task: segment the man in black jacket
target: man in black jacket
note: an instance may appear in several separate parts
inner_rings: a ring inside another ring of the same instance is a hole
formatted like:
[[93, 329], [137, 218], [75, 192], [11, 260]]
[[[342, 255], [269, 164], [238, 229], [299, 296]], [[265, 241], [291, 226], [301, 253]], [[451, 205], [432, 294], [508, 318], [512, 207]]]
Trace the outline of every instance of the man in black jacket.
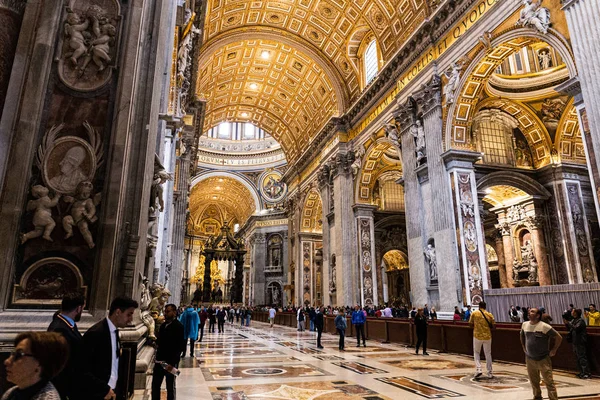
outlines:
[[563, 321], [569, 331], [567, 338], [568, 341], [572, 343], [573, 351], [577, 360], [577, 365], [580, 371], [580, 372], [577, 376], [582, 379], [590, 379], [591, 375], [589, 365], [587, 358], [587, 329], [585, 320], [581, 318], [583, 310], [572, 308], [571, 313], [572, 320], [568, 320], [563, 316]]
[[61, 373], [54, 378], [52, 382], [60, 394], [61, 399], [77, 400], [86, 398], [82, 392], [83, 382], [81, 352], [82, 354], [83, 337], [79, 331], [76, 323], [80, 321], [81, 316], [85, 303], [85, 298], [79, 294], [68, 294], [62, 299], [61, 310], [54, 315], [52, 321], [47, 330], [49, 332], [54, 332], [61, 333], [65, 338], [69, 347], [69, 358], [65, 367]]
[[108, 400], [116, 398], [115, 390], [117, 386], [119, 363], [121, 348], [118, 332], [118, 328], [123, 328], [132, 322], [134, 312], [138, 305], [136, 301], [126, 297], [117, 297], [111, 303], [108, 317], [93, 325], [84, 335], [83, 359], [85, 363], [85, 370], [91, 377], [90, 382], [86, 382], [86, 400]]
[[324, 325], [323, 307], [322, 306], [316, 309], [315, 318], [314, 324], [317, 331], [317, 348], [322, 349], [324, 348], [321, 344], [321, 337]]
[[223, 308], [217, 307], [216, 315], [218, 326], [218, 332], [220, 333], [224, 332], [224, 325], [226, 317], [226, 312]]
[[167, 395], [167, 400], [175, 400], [175, 376], [164, 369], [160, 362], [164, 362], [177, 369], [181, 354], [185, 351], [187, 342], [184, 335], [184, 327], [182, 323], [177, 320], [177, 307], [173, 304], [167, 304], [165, 308], [165, 321], [160, 328], [157, 343], [158, 349], [156, 355], [156, 362], [154, 366], [152, 384], [152, 400], [160, 400], [161, 395], [160, 391], [164, 376], [166, 377]]

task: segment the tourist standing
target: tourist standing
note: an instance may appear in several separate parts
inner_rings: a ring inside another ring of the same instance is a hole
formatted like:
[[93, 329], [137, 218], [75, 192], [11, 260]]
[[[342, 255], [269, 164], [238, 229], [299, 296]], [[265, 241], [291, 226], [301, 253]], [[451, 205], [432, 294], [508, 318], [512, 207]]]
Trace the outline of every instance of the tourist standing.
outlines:
[[314, 331], [315, 329], [315, 323], [316, 311], [314, 307], [310, 307], [309, 311], [308, 309], [309, 325], [310, 326], [309, 329], [310, 331]]
[[[542, 313], [538, 308], [531, 308], [528, 312], [529, 321], [524, 322], [521, 329], [520, 338], [523, 349], [526, 356], [526, 365], [529, 378], [533, 391], [534, 399], [542, 399], [542, 392], [540, 386], [540, 373], [548, 391], [549, 400], [557, 400], [558, 397], [553, 378], [551, 357], [555, 355], [557, 350], [561, 343], [562, 337], [549, 325], [541, 321]], [[551, 338], [554, 343], [550, 350], [550, 346]]]
[[345, 343], [345, 332], [347, 328], [346, 316], [345, 315], [343, 311], [340, 311], [336, 317], [334, 321], [337, 330], [340, 336], [339, 341], [339, 349], [340, 351], [344, 351]]
[[591, 376], [587, 356], [587, 331], [586, 324], [582, 317], [582, 309], [573, 309], [571, 312], [572, 320], [562, 319], [569, 331], [567, 338], [568, 341], [572, 343], [573, 351], [577, 360], [577, 365], [580, 372], [577, 376], [582, 379], [589, 379]]
[[302, 308], [300, 306], [297, 311], [297, 316], [298, 328], [297, 330], [301, 332], [304, 330], [304, 312]]
[[[198, 338], [198, 330], [197, 328], [200, 323], [200, 320], [198, 314], [190, 304], [186, 309], [181, 315], [179, 319], [184, 328], [184, 336], [186, 345], [189, 339], [190, 347], [190, 356], [194, 358], [194, 348], [195, 342]], [[183, 352], [183, 357], [186, 357], [186, 347], [184, 347]]]
[[246, 326], [249, 328], [252, 315], [252, 310], [249, 306], [246, 311]]
[[491, 379], [493, 378], [491, 349], [492, 337], [492, 331], [495, 327], [495, 320], [493, 315], [486, 311], [486, 303], [482, 301], [479, 304], [479, 310], [471, 314], [469, 321], [469, 325], [473, 330], [473, 344], [474, 358], [476, 369], [475, 379], [482, 377], [482, 368], [480, 358], [481, 348], [483, 347], [486, 360], [487, 378]]
[[317, 332], [317, 348], [322, 349], [324, 348], [321, 344], [321, 339], [322, 333], [324, 326], [324, 313], [323, 315], [324, 310], [322, 306], [318, 307], [315, 311], [315, 316], [314, 325]]
[[417, 340], [416, 349], [415, 354], [418, 354], [419, 348], [422, 343], [423, 351], [423, 355], [429, 355], [426, 350], [427, 350], [427, 327], [428, 323], [426, 318], [423, 312], [423, 308], [418, 308], [417, 312], [414, 318], [414, 323], [416, 328]]
[[275, 308], [272, 306], [269, 310], [269, 317], [270, 327], [272, 328], [274, 323], [276, 312]]
[[360, 347], [360, 342], [362, 336], [363, 346], [366, 347], [366, 342], [364, 326], [366, 319], [365, 313], [362, 311], [358, 305], [356, 305], [355, 310], [352, 314], [352, 323], [355, 327], [357, 342], [357, 347]]
[[177, 307], [173, 304], [167, 304], [165, 307], [165, 322], [160, 326], [158, 338], [156, 342], [157, 346], [156, 361], [153, 369], [152, 386], [152, 400], [160, 400], [161, 396], [161, 386], [163, 381], [166, 377], [167, 396], [167, 400], [175, 400], [175, 375], [171, 372], [173, 368], [177, 368], [179, 363], [182, 352], [185, 353], [187, 342], [185, 338], [183, 324], [177, 320]]
[[467, 305], [467, 308], [465, 312], [464, 313], [464, 319], [465, 321], [469, 321], [472, 313], [471, 306], [472, 305]]
[[216, 315], [218, 326], [218, 333], [223, 333], [224, 331], [224, 324], [226, 319], [227, 313], [224, 308], [222, 308], [218, 306], [217, 308]]
[[200, 336], [199, 341], [202, 342], [205, 324], [206, 321], [208, 317], [208, 315], [204, 307], [202, 306], [200, 311], [199, 312], [199, 318], [200, 322], [199, 329], [199, 334]]
[[392, 310], [389, 305], [386, 305], [385, 309], [383, 311], [383, 317], [387, 318], [391, 318], [393, 317], [393, 313]]
[[209, 306], [207, 313], [208, 313], [209, 325], [209, 331], [210, 333], [214, 333], [215, 329], [216, 319], [215, 311], [212, 306]]
[[428, 304], [425, 304], [423, 310], [423, 314], [427, 320], [428, 318], [429, 320], [430, 312], [428, 306]]
[[588, 310], [585, 314], [586, 319], [588, 319], [588, 325], [591, 326], [600, 326], [600, 313], [596, 308], [595, 304], [590, 304]]
[[435, 307], [432, 307], [430, 313], [430, 317], [432, 321], [438, 320], [437, 319], [437, 313]]

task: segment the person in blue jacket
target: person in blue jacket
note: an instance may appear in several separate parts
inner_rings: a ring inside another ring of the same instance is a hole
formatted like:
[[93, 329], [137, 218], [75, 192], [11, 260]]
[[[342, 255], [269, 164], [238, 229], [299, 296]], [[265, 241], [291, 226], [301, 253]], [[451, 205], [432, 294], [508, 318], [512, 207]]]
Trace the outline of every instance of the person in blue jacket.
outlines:
[[[194, 346], [195, 342], [198, 338], [198, 326], [200, 323], [200, 319], [197, 313], [190, 304], [181, 315], [179, 319], [184, 327], [184, 331], [185, 343], [187, 344], [189, 338], [190, 344], [190, 356], [194, 358]], [[183, 351], [183, 357], [186, 357], [186, 346]]]
[[366, 347], [366, 340], [365, 336], [364, 325], [366, 321], [366, 317], [363, 311], [357, 304], [355, 310], [352, 314], [352, 324], [355, 326], [357, 342], [357, 347], [360, 347], [360, 341], [362, 336], [363, 346]]

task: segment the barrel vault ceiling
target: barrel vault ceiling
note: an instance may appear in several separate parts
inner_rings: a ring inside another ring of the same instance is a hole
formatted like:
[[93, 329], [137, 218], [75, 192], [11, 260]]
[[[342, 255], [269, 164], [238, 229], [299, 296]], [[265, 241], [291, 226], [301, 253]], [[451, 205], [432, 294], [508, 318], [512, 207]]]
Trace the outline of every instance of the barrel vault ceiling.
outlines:
[[428, 14], [427, 0], [208, 0], [203, 42], [199, 55], [196, 88], [197, 96], [207, 101], [204, 131], [223, 121], [251, 121], [271, 134], [281, 145], [288, 161], [292, 164], [331, 117], [342, 115], [361, 93], [358, 48], [365, 37], [375, 37], [385, 64]]

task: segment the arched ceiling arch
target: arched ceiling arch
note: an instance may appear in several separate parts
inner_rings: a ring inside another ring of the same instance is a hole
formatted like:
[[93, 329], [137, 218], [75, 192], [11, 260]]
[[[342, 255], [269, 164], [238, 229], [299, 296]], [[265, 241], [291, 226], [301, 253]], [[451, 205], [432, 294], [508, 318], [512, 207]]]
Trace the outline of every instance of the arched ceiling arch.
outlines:
[[363, 160], [362, 168], [357, 183], [357, 201], [361, 203], [371, 203], [374, 186], [379, 176], [384, 173], [395, 171], [400, 174], [402, 173], [402, 166], [400, 160], [392, 160], [387, 154], [391, 151], [397, 155], [397, 151], [388, 140], [379, 140], [369, 149]]
[[322, 201], [320, 195], [316, 189], [311, 189], [307, 195], [304, 204], [302, 212], [301, 232], [322, 233]]
[[[195, 227], [199, 226], [206, 217], [216, 219], [220, 216], [221, 222], [235, 222], [242, 224], [254, 213], [257, 208], [252, 194], [244, 184], [233, 178], [226, 176], [211, 176], [199, 182], [192, 187], [189, 204], [190, 217]], [[218, 212], [213, 215], [205, 216], [205, 210], [217, 208]]]
[[560, 159], [564, 162], [568, 162], [580, 164], [586, 164], [585, 146], [583, 142], [577, 111], [574, 105], [573, 106], [574, 99], [571, 99], [568, 104], [562, 116], [557, 129], [557, 134], [555, 142], [555, 147], [559, 153]]
[[322, 68], [309, 56], [297, 49], [278, 42], [267, 40], [243, 39], [218, 48], [208, 57], [204, 57], [199, 66], [199, 75], [197, 90], [207, 101], [204, 128], [206, 130], [222, 121], [251, 121], [271, 134], [281, 145], [288, 159], [293, 159], [310, 141], [328, 121], [332, 117], [339, 114], [337, 96], [332, 81]]
[[525, 137], [532, 152], [535, 167], [539, 168], [551, 163], [551, 151], [553, 147], [551, 138], [547, 130], [542, 122], [536, 114], [527, 106], [519, 102], [503, 98], [489, 98], [478, 103], [474, 110], [473, 116], [479, 111], [483, 109], [498, 109], [503, 111], [515, 118], [519, 124], [519, 128]]

